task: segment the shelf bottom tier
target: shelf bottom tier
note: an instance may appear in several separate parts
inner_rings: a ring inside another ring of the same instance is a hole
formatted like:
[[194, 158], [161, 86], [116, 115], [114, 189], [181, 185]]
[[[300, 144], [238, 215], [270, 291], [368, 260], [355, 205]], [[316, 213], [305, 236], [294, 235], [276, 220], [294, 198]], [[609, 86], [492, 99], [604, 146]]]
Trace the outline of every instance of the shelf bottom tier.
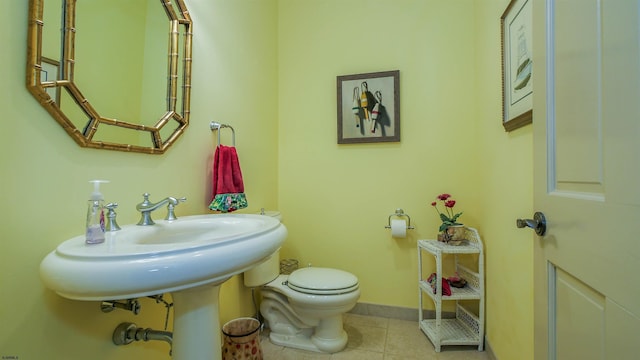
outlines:
[[478, 345], [478, 349], [482, 351], [482, 345], [480, 342], [479, 335], [473, 332], [458, 319], [441, 319], [440, 336], [440, 341], [438, 341], [438, 337], [435, 319], [420, 320], [420, 328], [427, 336], [439, 352], [440, 345]]

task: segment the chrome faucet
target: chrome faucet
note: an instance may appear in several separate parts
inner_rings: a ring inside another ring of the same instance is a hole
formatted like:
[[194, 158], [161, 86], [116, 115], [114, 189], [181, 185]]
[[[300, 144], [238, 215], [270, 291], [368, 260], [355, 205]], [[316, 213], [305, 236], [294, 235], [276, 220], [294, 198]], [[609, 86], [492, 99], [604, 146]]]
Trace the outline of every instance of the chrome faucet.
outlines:
[[151, 217], [151, 213], [163, 205], [167, 205], [167, 215], [165, 220], [177, 220], [174, 211], [175, 206], [182, 202], [186, 201], [186, 197], [178, 198], [168, 197], [156, 203], [151, 203], [149, 200], [150, 193], [143, 193], [144, 201], [136, 205], [136, 210], [141, 213], [141, 218], [137, 225], [143, 225], [141, 226], [151, 225], [155, 224]]

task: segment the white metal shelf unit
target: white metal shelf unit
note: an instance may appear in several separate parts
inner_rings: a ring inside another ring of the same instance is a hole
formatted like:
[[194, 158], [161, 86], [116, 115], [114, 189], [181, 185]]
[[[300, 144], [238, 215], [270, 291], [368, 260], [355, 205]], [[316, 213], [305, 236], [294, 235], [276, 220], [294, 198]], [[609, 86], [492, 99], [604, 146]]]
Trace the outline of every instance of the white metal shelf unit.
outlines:
[[[434, 345], [437, 352], [441, 350], [441, 345], [477, 345], [480, 352], [484, 348], [484, 265], [483, 244], [477, 230], [469, 227], [465, 227], [465, 242], [458, 247], [434, 240], [418, 240], [419, 297], [419, 326]], [[451, 287], [451, 296], [442, 296], [443, 260], [443, 254], [454, 254], [455, 271], [468, 282], [464, 288]], [[423, 252], [427, 252], [433, 255], [436, 261], [436, 293], [426, 279], [428, 274], [423, 273]], [[436, 319], [425, 319], [423, 312], [423, 294], [427, 294], [434, 301]], [[478, 254], [478, 270], [474, 271], [459, 263], [458, 255], [471, 255]], [[442, 319], [442, 301], [456, 301], [456, 315], [454, 319]], [[458, 302], [461, 300], [473, 300], [478, 301], [478, 311], [477, 315]]]

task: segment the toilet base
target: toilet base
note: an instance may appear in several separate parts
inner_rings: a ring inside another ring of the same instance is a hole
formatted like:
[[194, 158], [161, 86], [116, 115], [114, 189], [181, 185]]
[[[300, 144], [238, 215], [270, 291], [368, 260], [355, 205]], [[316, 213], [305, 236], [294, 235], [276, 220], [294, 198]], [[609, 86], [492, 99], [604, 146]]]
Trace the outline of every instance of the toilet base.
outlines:
[[309, 334], [314, 330], [312, 329], [304, 329], [302, 332], [291, 335], [271, 332], [269, 338], [272, 344], [293, 348], [322, 353], [335, 353], [341, 351], [346, 347], [348, 339], [346, 332], [342, 330], [337, 338], [328, 339]]
[[[324, 295], [310, 294], [293, 290], [288, 285], [288, 275], [281, 275], [261, 289], [262, 299], [260, 306], [260, 312], [270, 330], [270, 339], [272, 343], [282, 346], [323, 353], [335, 353], [344, 349], [347, 345], [348, 337], [343, 327], [342, 315], [354, 307], [360, 294], [356, 278], [354, 288], [347, 292]], [[338, 270], [329, 269], [334, 273]]]
[[265, 290], [260, 310], [270, 331], [270, 339], [272, 343], [283, 346], [324, 353], [334, 353], [343, 350], [346, 346], [348, 339], [347, 333], [343, 330], [342, 311], [334, 315], [327, 315], [323, 318], [312, 318], [308, 316], [301, 316], [299, 312], [293, 309], [283, 295]]

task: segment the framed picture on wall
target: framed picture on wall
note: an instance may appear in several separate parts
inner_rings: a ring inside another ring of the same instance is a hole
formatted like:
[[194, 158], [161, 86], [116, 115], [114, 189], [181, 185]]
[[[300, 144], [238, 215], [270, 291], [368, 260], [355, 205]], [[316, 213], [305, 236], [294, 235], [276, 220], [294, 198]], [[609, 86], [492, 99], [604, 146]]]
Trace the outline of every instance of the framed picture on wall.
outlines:
[[390, 71], [337, 76], [337, 144], [388, 142], [400, 142], [400, 108], [399, 85], [399, 70]]
[[502, 68], [503, 117], [502, 122], [506, 131], [511, 131], [531, 123], [533, 114], [532, 107], [533, 82], [532, 75], [532, 0], [511, 0], [509, 4], [501, 17], [501, 28]]

